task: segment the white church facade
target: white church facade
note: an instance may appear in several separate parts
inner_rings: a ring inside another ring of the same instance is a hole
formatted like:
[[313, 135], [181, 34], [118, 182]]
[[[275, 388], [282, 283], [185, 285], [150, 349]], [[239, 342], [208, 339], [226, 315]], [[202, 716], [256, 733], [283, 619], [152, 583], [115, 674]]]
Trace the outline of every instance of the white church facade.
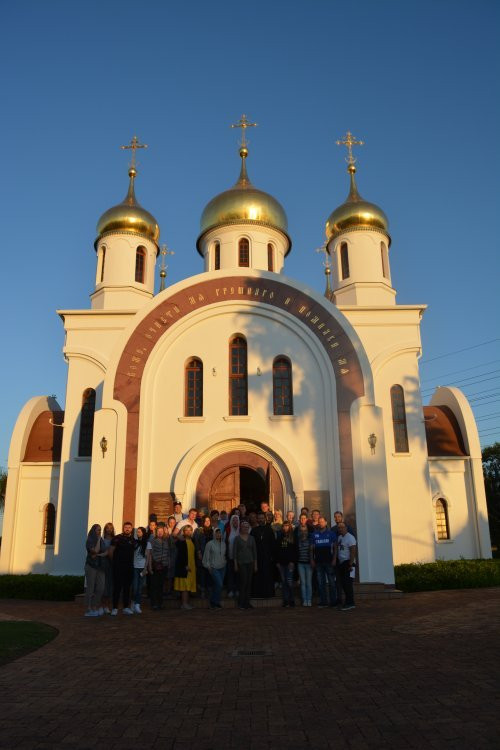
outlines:
[[382, 209], [359, 196], [351, 147], [355, 141], [347, 134], [350, 194], [326, 222], [327, 288], [324, 296], [285, 275], [286, 257], [291, 248], [285, 211], [275, 198], [251, 185], [246, 168], [248, 153], [244, 137], [240, 153], [242, 170], [236, 184], [210, 201], [203, 212], [197, 248], [205, 264], [203, 272], [154, 294], [160, 230], [153, 216], [139, 205], [135, 196], [135, 160], [129, 170], [130, 186], [124, 202], [104, 212], [97, 227], [95, 287], [88, 310], [58, 310], [65, 329], [64, 355], [69, 367], [64, 413], [53, 397], [33, 397], [22, 409], [13, 432], [8, 461], [8, 479], [0, 563], [1, 573], [82, 574], [85, 535], [92, 523], [146, 524], [150, 513], [165, 521], [176, 498], [187, 508], [228, 510], [242, 501], [250, 508], [265, 498], [282, 511], [319, 508], [330, 520], [338, 508], [357, 531], [359, 581], [393, 584], [395, 563], [491, 556], [479, 437], [469, 403], [457, 388], [439, 387], [426, 408], [422, 403], [419, 374], [420, 324], [425, 305], [398, 305], [390, 274], [388, 221]]

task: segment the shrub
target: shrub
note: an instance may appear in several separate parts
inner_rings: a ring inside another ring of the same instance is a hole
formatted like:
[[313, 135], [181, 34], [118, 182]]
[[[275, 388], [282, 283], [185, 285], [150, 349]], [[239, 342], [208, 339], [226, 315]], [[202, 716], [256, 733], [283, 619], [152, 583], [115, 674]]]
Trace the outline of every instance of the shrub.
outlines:
[[83, 593], [84, 576], [54, 576], [46, 574], [27, 574], [25, 575], [0, 575], [0, 598], [63, 601], [73, 600], [76, 595]]
[[395, 579], [396, 587], [405, 592], [428, 591], [450, 589], [487, 587], [500, 585], [500, 560], [487, 559], [471, 560], [461, 559], [449, 561], [439, 560], [433, 563], [414, 563], [395, 566]]

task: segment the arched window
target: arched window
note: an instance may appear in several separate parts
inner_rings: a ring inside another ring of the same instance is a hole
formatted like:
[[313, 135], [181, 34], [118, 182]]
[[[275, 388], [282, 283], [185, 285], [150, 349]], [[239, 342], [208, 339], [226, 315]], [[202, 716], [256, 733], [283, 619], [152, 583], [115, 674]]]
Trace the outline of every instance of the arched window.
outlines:
[[240, 238], [238, 245], [238, 265], [241, 267], [249, 267], [249, 241], [245, 238]]
[[435, 505], [436, 515], [436, 520], [437, 540], [446, 540], [450, 539], [448, 512], [448, 503], [442, 498], [438, 498]]
[[146, 248], [142, 246], [138, 246], [136, 250], [135, 277], [135, 281], [139, 283], [144, 283], [145, 278], [146, 256]]
[[390, 392], [391, 398], [392, 415], [395, 449], [395, 453], [407, 453], [409, 450], [407, 430], [404, 393], [403, 388], [399, 385], [393, 385]]
[[83, 457], [90, 457], [92, 453], [92, 448], [93, 430], [95, 407], [95, 400], [96, 394], [94, 389], [90, 388], [84, 391], [82, 399], [82, 404], [80, 416], [80, 426], [79, 439], [78, 456]]
[[201, 360], [197, 358], [192, 358], [185, 364], [185, 416], [190, 417], [201, 417], [203, 414], [203, 364]]
[[43, 536], [42, 541], [43, 545], [54, 545], [55, 525], [55, 507], [53, 503], [48, 503], [45, 507], [44, 511], [43, 526]]
[[389, 278], [388, 265], [387, 249], [385, 243], [381, 241], [380, 249], [381, 247], [381, 260], [382, 266], [383, 276], [388, 279]]
[[293, 414], [292, 370], [290, 359], [280, 356], [275, 358], [273, 365], [273, 411], [274, 415], [289, 415]]
[[269, 271], [274, 271], [274, 248], [273, 246], [270, 242], [267, 246], [267, 250], [268, 268]]
[[229, 415], [247, 415], [248, 411], [248, 386], [247, 363], [247, 344], [245, 339], [239, 335], [230, 340], [229, 351]]
[[105, 263], [106, 255], [106, 247], [104, 246], [102, 247], [101, 260], [101, 270], [100, 281], [103, 282], [104, 278]]
[[214, 270], [220, 270], [220, 243], [216, 242], [214, 246]]
[[341, 270], [341, 276], [342, 280], [349, 278], [350, 273], [349, 270], [349, 264], [348, 247], [347, 243], [343, 242], [340, 248]]

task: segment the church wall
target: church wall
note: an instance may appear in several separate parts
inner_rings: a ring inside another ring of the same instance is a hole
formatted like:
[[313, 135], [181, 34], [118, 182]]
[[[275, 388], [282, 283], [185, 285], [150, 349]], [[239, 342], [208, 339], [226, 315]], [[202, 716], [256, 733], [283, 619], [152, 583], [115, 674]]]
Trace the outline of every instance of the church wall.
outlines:
[[43, 545], [44, 518], [45, 508], [48, 503], [56, 505], [56, 519], [59, 475], [59, 465], [50, 463], [23, 463], [20, 468], [19, 479], [19, 487], [16, 503], [17, 510], [15, 525], [15, 537], [12, 553], [12, 567], [11, 571], [19, 574], [26, 573], [53, 573], [54, 557], [54, 545]]
[[238, 268], [238, 243], [241, 238], [248, 238], [250, 247], [249, 254], [249, 268], [268, 271], [268, 244], [272, 243], [274, 250], [274, 271], [279, 273], [283, 270], [284, 259], [288, 244], [286, 237], [280, 232], [269, 227], [254, 225], [243, 224], [219, 227], [207, 232], [200, 243], [200, 248], [205, 260], [205, 271], [214, 270], [214, 257], [213, 248], [216, 241], [220, 242], [220, 267], [222, 272]]
[[[429, 460], [432, 494], [433, 520], [436, 559], [458, 559], [462, 557], [469, 559], [479, 557], [479, 548], [473, 496], [470, 485], [470, 463], [468, 459], [444, 458], [433, 458]], [[450, 540], [437, 540], [435, 503], [438, 498], [443, 498], [447, 504]]]
[[[235, 426], [241, 439], [253, 439], [256, 431], [262, 435], [264, 444], [283, 445], [301, 467], [305, 490], [329, 490], [333, 503], [337, 503], [337, 483], [334, 467], [338, 462], [331, 452], [327, 455], [325, 445], [332, 445], [331, 436], [327, 434], [327, 413], [336, 419], [333, 396], [335, 387], [328, 365], [316, 346], [309, 343], [302, 332], [277, 312], [265, 313], [250, 304], [221, 303], [216, 310], [208, 309], [193, 316], [180, 327], [175, 336], [167, 337], [161, 342], [147, 371], [146, 383], [141, 394], [141, 436], [138, 461], [140, 494], [141, 518], [145, 517], [148, 492], [169, 491], [173, 488], [177, 468], [186, 451], [216, 433], [217, 441], [234, 440]], [[228, 383], [229, 355], [229, 339], [237, 333], [246, 337], [248, 350], [248, 416], [229, 416]], [[292, 362], [294, 416], [273, 416], [272, 365], [274, 357], [281, 354], [288, 356]], [[193, 355], [204, 361], [204, 400], [203, 419], [184, 417], [184, 364]], [[192, 494], [183, 500], [186, 507], [195, 499]], [[195, 480], [191, 487], [191, 494], [195, 489]]]

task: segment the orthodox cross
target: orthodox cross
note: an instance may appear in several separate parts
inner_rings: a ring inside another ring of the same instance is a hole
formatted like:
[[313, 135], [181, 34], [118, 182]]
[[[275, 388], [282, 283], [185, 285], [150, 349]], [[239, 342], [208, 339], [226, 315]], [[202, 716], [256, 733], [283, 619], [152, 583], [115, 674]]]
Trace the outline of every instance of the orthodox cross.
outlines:
[[168, 249], [167, 244], [162, 245], [160, 253], [162, 257], [161, 265], [160, 270], [160, 291], [163, 291], [165, 288], [165, 277], [166, 279], [168, 265], [165, 264], [165, 257], [168, 255], [173, 255], [176, 253], [172, 250]]
[[330, 255], [327, 249], [327, 243], [325, 242], [322, 246], [316, 249], [317, 254], [318, 253], [324, 253], [324, 256], [323, 265], [326, 269], [330, 269], [331, 267]]
[[146, 144], [140, 144], [138, 139], [136, 135], [134, 135], [129, 145], [122, 145], [120, 149], [127, 150], [132, 150], [132, 155], [130, 165], [131, 168], [135, 169], [136, 165], [136, 150], [139, 149], [146, 148], [149, 146]]
[[353, 155], [352, 150], [353, 145], [360, 146], [364, 145], [364, 142], [360, 140], [356, 140], [355, 136], [349, 131], [348, 131], [342, 140], [337, 140], [336, 143], [338, 145], [344, 145], [347, 147], [348, 153], [346, 160], [349, 165], [354, 165], [356, 159]]
[[245, 133], [246, 128], [253, 127], [257, 126], [257, 123], [253, 123], [249, 122], [245, 114], [243, 114], [237, 124], [231, 124], [231, 128], [241, 128], [242, 130], [241, 146], [246, 148], [247, 144]]

